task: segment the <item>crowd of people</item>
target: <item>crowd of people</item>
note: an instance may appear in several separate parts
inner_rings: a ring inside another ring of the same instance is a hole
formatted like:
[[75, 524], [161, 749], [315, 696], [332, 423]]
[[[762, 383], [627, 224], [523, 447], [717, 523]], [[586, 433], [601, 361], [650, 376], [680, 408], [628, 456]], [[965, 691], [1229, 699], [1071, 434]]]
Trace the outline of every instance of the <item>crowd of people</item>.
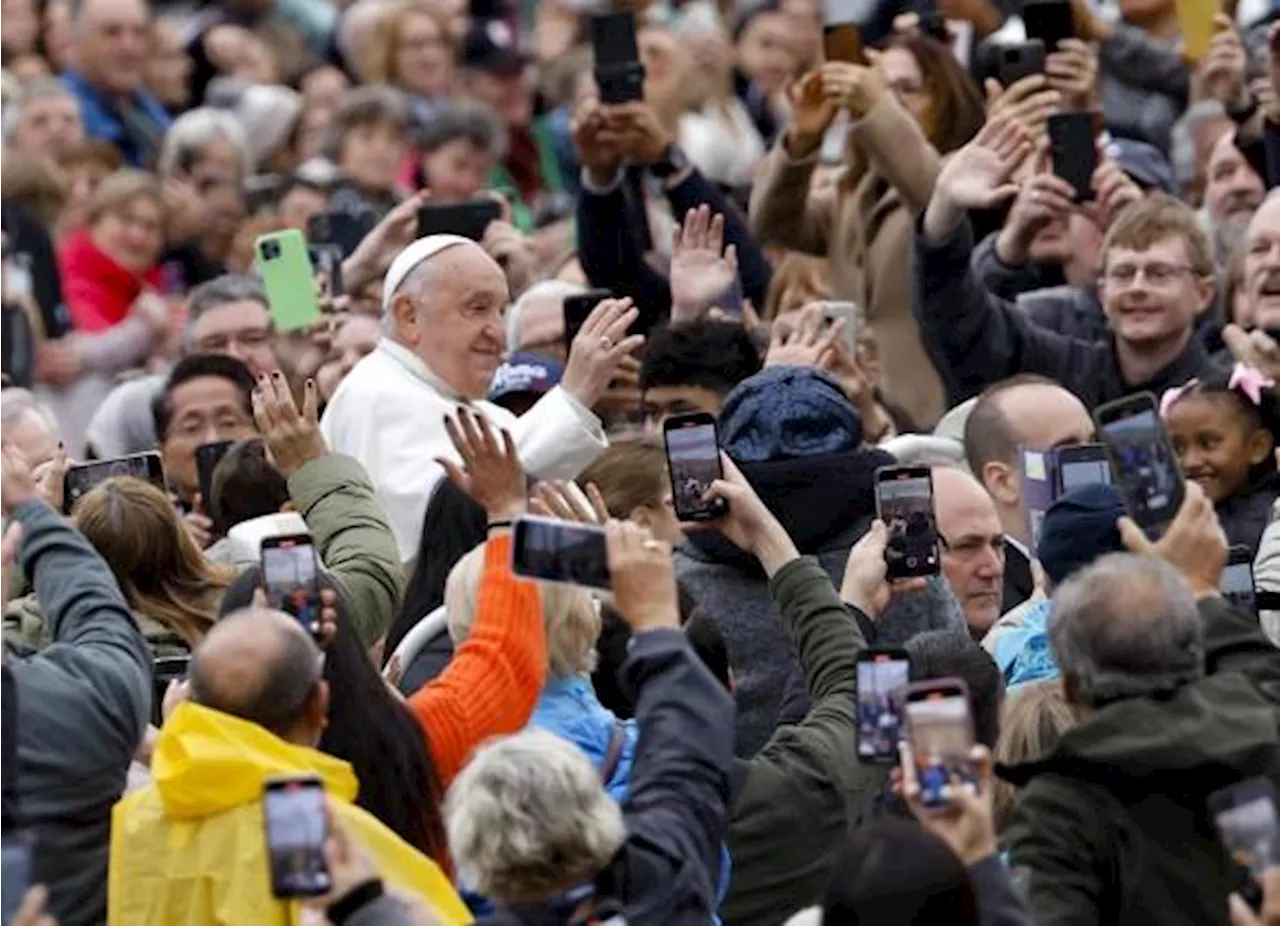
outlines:
[[[1280, 14], [1258, 0], [1240, 0], [1197, 22], [1175, 0], [885, 0], [847, 5], [787, 0], [2, 0], [3, 100], [0, 459], [5, 644], [0, 699], [4, 922], [23, 926], [480, 923], [964, 926], [1279, 926], [1280, 879], [1280, 195]], [[1157, 437], [1113, 454], [1110, 477], [1036, 497], [1042, 462], [1099, 442], [1098, 408], [1146, 393]], [[259, 242], [289, 231], [313, 244], [316, 319], [293, 322], [300, 293], [264, 279]], [[692, 412], [714, 421], [715, 448], [695, 443], [672, 464], [663, 424]], [[879, 474], [899, 465], [919, 468], [901, 516], [877, 517]], [[1170, 504], [1171, 522], [1154, 531], [1117, 476], [1145, 472], [1136, 494]], [[895, 660], [909, 686], [861, 688], [860, 665]], [[1049, 5], [1069, 28], [1049, 45], [1025, 42]], [[1093, 129], [1092, 160], [1059, 131], [1083, 112]], [[1255, 594], [1224, 599], [1224, 574], [1244, 568]]]

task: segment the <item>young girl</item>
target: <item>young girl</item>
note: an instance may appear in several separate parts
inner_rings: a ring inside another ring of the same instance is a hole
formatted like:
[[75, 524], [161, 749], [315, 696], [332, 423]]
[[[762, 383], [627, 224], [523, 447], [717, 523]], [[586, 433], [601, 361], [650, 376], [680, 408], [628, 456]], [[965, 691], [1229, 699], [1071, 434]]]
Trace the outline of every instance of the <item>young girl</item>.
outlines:
[[1262, 534], [1270, 518], [1271, 505], [1280, 494], [1280, 476], [1277, 472], [1275, 435], [1280, 428], [1280, 405], [1271, 380], [1266, 379], [1255, 369], [1238, 363], [1233, 369], [1166, 391], [1161, 401], [1161, 414], [1186, 478], [1198, 482], [1215, 506], [1230, 545], [1246, 546], [1255, 554]]

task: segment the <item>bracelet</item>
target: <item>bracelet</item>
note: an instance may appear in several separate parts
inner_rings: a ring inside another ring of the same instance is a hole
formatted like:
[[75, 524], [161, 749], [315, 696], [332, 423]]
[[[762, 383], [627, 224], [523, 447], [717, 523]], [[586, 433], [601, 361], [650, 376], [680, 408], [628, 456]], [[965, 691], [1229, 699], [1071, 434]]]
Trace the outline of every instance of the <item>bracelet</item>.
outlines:
[[340, 926], [364, 907], [382, 897], [384, 892], [384, 887], [381, 879], [375, 877], [358, 885], [328, 907], [326, 912], [329, 920], [334, 926]]
[[488, 523], [486, 530], [491, 531], [495, 529], [511, 528], [515, 522], [511, 519], [501, 519], [503, 520], [492, 521]]
[[1259, 108], [1259, 102], [1256, 96], [1251, 95], [1248, 103], [1242, 107], [1236, 107], [1234, 106], [1226, 107], [1226, 111], [1229, 118], [1238, 125], [1242, 125], [1250, 120], [1255, 115]]

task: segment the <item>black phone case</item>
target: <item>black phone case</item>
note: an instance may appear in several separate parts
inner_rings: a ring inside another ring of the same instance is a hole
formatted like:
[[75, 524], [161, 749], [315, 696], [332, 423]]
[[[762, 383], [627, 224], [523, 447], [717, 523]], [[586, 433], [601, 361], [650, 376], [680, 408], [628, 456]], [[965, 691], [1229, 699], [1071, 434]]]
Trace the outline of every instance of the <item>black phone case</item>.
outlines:
[[1092, 178], [1097, 166], [1097, 156], [1093, 113], [1078, 111], [1056, 114], [1050, 117], [1048, 124], [1053, 169], [1054, 173], [1072, 185], [1076, 202], [1085, 202], [1093, 200]]

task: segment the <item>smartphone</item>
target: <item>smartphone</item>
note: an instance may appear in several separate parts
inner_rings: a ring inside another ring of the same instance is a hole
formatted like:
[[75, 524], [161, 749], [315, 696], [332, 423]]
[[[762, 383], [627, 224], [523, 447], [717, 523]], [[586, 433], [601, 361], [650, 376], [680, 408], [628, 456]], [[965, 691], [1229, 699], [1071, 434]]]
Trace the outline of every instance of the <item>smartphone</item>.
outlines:
[[1243, 781], [1211, 793], [1208, 797], [1208, 806], [1222, 843], [1231, 854], [1234, 862], [1248, 872], [1247, 882], [1238, 892], [1256, 910], [1261, 907], [1262, 893], [1259, 880], [1265, 870], [1280, 861], [1280, 816], [1277, 812], [1277, 794], [1269, 779], [1259, 777]]
[[669, 417], [663, 424], [664, 444], [676, 516], [681, 522], [697, 522], [714, 520], [726, 514], [727, 508], [723, 499], [704, 500], [704, 496], [714, 482], [722, 478], [723, 474], [714, 415], [703, 411]]
[[875, 475], [875, 490], [877, 514], [887, 527], [888, 537], [885, 554], [889, 580], [938, 574], [940, 568], [938, 532], [934, 510], [932, 475], [928, 466], [891, 466], [878, 468]]
[[1220, 9], [1219, 0], [1175, 0], [1176, 13], [1182, 38], [1182, 52], [1186, 59], [1192, 62], [1199, 62], [1208, 50], [1212, 38], [1216, 31], [1214, 18]]
[[35, 833], [26, 829], [5, 833], [0, 840], [0, 922], [6, 925], [13, 921], [25, 895], [32, 885], [34, 863]]
[[1047, 127], [1054, 173], [1072, 185], [1076, 202], [1085, 202], [1093, 200], [1092, 178], [1097, 167], [1096, 124], [1094, 113], [1083, 110], [1057, 112], [1049, 117]]
[[323, 895], [329, 892], [333, 882], [323, 852], [329, 833], [325, 792], [320, 777], [311, 775], [268, 778], [265, 782], [263, 800], [263, 817], [273, 896], [280, 899], [303, 898]]
[[643, 100], [645, 72], [639, 56], [635, 16], [630, 12], [612, 12], [592, 16], [590, 30], [594, 62], [594, 76], [599, 88], [601, 102], [607, 105], [616, 105]]
[[908, 653], [902, 648], [871, 648], [858, 653], [856, 673], [858, 722], [857, 729], [857, 755], [860, 762], [891, 765], [896, 763], [903, 727], [902, 704], [898, 696], [910, 681], [910, 663]]
[[1056, 471], [1057, 459], [1053, 451], [1045, 452], [1035, 448], [1019, 446], [1020, 473], [1025, 519], [1032, 550], [1037, 548], [1045, 516], [1057, 496], [1058, 477]]
[[851, 22], [829, 24], [825, 26], [823, 40], [825, 61], [840, 62], [863, 65], [867, 64], [861, 30], [857, 24]]
[[313, 214], [307, 222], [306, 237], [312, 245], [330, 245], [338, 247], [342, 260], [350, 256], [356, 249], [362, 240], [372, 231], [373, 223], [368, 215], [336, 211], [326, 211]]
[[1058, 447], [1056, 451], [1057, 496], [1082, 486], [1099, 484], [1110, 485], [1112, 481], [1109, 461], [1105, 445], [1097, 443], [1070, 445]]
[[1069, 0], [1028, 0], [1023, 6], [1022, 17], [1028, 39], [1041, 41], [1047, 53], [1057, 50], [1061, 41], [1075, 36], [1076, 32], [1073, 14]]
[[331, 300], [343, 293], [343, 288], [341, 272], [343, 257], [339, 247], [334, 244], [313, 244], [308, 244], [308, 255], [317, 284], [320, 300]]
[[821, 303], [825, 327], [829, 327], [838, 321], [844, 321], [842, 336], [850, 358], [856, 357], [857, 347], [861, 317], [861, 313], [856, 303], [845, 301], [825, 301]]
[[1236, 609], [1249, 614], [1257, 614], [1257, 605], [1253, 567], [1253, 552], [1249, 547], [1236, 545], [1229, 549], [1227, 563], [1223, 570], [1220, 581], [1220, 590], [1224, 598]]
[[604, 530], [597, 527], [529, 516], [517, 518], [513, 526], [512, 569], [516, 575], [538, 580], [581, 587], [600, 592], [611, 591], [611, 581]]
[[997, 78], [1002, 87], [1006, 88], [1027, 76], [1043, 73], [1045, 69], [1046, 54], [1044, 41], [1033, 39], [1026, 42], [998, 46], [997, 51]]
[[301, 232], [294, 228], [262, 235], [255, 242], [256, 263], [267, 294], [270, 313], [277, 331], [287, 332], [305, 328], [321, 320], [322, 315], [306, 241]]
[[615, 298], [612, 290], [596, 288], [577, 295], [565, 296], [563, 310], [566, 350], [571, 349], [574, 340], [588, 317], [602, 300]]
[[70, 514], [80, 499], [100, 483], [112, 477], [129, 476], [146, 480], [162, 490], [166, 490], [165, 477], [160, 455], [156, 452], [148, 452], [72, 466], [67, 469], [64, 479], [63, 514]]
[[953, 41], [953, 36], [945, 18], [934, 9], [929, 8], [917, 12], [918, 19], [917, 28], [920, 34], [931, 38], [949, 47]]
[[190, 655], [171, 657], [160, 657], [153, 660], [153, 695], [151, 715], [152, 723], [158, 727], [163, 724], [163, 700], [169, 685], [172, 681], [185, 679], [189, 669]]
[[311, 536], [306, 534], [265, 537], [261, 544], [261, 559], [264, 584], [270, 606], [294, 617], [314, 636], [320, 631], [319, 567]]
[[970, 757], [975, 741], [974, 727], [969, 705], [967, 685], [959, 678], [947, 678], [916, 683], [905, 688], [904, 705], [910, 743], [914, 759], [921, 800], [925, 807], [935, 809], [948, 806], [953, 777], [958, 776], [966, 787], [976, 794], [977, 776]]
[[1161, 421], [1154, 396], [1149, 393], [1139, 393], [1099, 407], [1094, 412], [1100, 438], [1107, 448], [1115, 484], [1125, 501], [1127, 511], [1137, 524], [1150, 534], [1159, 535], [1176, 514], [1183, 501], [1184, 484], [1177, 457]]
[[425, 205], [420, 208], [418, 214], [418, 236], [423, 237], [440, 234], [459, 235], [475, 241], [481, 241], [490, 222], [502, 219], [501, 204], [493, 198], [484, 197], [467, 202], [444, 205]]
[[213, 500], [213, 474], [216, 467], [233, 444], [233, 441], [218, 441], [201, 445], [196, 448], [195, 455], [199, 489], [205, 510], [215, 522], [219, 519], [213, 515], [215, 508]]

